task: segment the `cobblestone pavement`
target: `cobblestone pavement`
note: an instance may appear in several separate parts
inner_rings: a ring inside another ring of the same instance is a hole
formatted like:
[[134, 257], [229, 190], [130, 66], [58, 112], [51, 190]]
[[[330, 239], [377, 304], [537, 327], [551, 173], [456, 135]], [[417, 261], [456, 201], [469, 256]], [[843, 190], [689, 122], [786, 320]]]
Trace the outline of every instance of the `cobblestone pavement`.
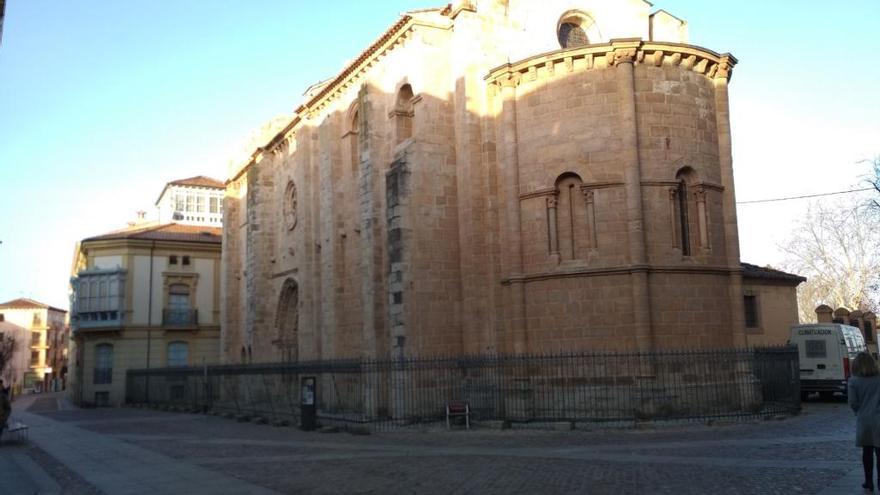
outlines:
[[[845, 403], [807, 403], [802, 415], [782, 420], [738, 422], [733, 424], [661, 426], [624, 430], [594, 429], [590, 431], [497, 430], [479, 429], [468, 431], [386, 432], [363, 435], [344, 433], [308, 433], [293, 429], [237, 422], [217, 417], [131, 409], [53, 410], [44, 402], [33, 408], [40, 413], [34, 419], [76, 435], [84, 442], [113, 441], [150, 456], [166, 459], [176, 466], [189, 466], [244, 483], [243, 487], [261, 488], [281, 493], [546, 494], [580, 493], [591, 494], [643, 493], [674, 494], [837, 494], [860, 493], [860, 453], [853, 445], [853, 417]], [[34, 442], [51, 453], [50, 438]], [[80, 473], [88, 481], [90, 473]]]

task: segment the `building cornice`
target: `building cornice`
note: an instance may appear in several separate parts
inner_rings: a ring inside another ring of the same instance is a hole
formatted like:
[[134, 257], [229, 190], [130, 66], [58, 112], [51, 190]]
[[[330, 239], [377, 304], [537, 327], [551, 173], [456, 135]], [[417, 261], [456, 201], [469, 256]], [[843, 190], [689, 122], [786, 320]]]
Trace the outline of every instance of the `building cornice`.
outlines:
[[[448, 17], [452, 12], [448, 8], [439, 13], [440, 18], [431, 19], [415, 14], [405, 14], [331, 81], [306, 102], [297, 108], [291, 121], [265, 145], [257, 149], [246, 163], [227, 180], [227, 185], [237, 180], [253, 166], [259, 163], [266, 152], [274, 152], [294, 136], [297, 129], [304, 121], [316, 118], [335, 100], [344, 95], [352, 86], [356, 85], [377, 62], [391, 51], [404, 43], [417, 26], [446, 30], [452, 29], [453, 19]], [[455, 16], [462, 10], [471, 10], [467, 7], [454, 11]]]
[[700, 73], [711, 79], [730, 79], [737, 59], [729, 53], [719, 54], [711, 50], [693, 45], [668, 42], [644, 41], [640, 39], [618, 39], [607, 43], [589, 45], [571, 49], [562, 49], [533, 56], [514, 63], [509, 63], [491, 70], [485, 78], [488, 84], [500, 86], [507, 84], [511, 81], [522, 84], [537, 80], [539, 75], [545, 78], [554, 75], [557, 71], [572, 72], [578, 67], [588, 70], [611, 67], [623, 63], [631, 63], [639, 65], [674, 66]]
[[553, 271], [532, 273], [512, 276], [502, 279], [501, 284], [506, 285], [517, 283], [525, 283], [564, 278], [572, 278], [626, 275], [634, 273], [640, 273], [655, 274], [660, 273], [726, 275], [741, 273], [742, 269], [731, 268], [722, 266], [699, 265], [691, 266], [663, 266], [632, 265], [628, 266], [621, 266], [597, 268], [582, 266], [563, 268]]
[[213, 241], [191, 241], [169, 240], [122, 239], [109, 239], [107, 240], [81, 241], [81, 250], [84, 251], [94, 249], [109, 249], [118, 248], [134, 250], [155, 248], [160, 249], [197, 250], [221, 252], [222, 243]]

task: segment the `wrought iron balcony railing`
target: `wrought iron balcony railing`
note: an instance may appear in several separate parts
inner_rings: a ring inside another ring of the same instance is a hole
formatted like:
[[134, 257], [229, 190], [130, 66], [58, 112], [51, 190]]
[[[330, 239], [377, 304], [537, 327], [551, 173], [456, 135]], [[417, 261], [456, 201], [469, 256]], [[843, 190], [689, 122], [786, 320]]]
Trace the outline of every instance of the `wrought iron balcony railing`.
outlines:
[[163, 314], [162, 325], [168, 327], [192, 327], [198, 325], [198, 310], [192, 309], [166, 309], [163, 310]]

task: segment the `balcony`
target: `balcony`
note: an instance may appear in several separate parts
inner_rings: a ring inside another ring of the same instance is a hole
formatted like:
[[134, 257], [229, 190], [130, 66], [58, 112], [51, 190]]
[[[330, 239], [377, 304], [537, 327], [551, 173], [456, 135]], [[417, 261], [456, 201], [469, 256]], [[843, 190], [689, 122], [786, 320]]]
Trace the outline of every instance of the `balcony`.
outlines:
[[71, 279], [72, 292], [71, 303], [71, 322], [76, 330], [100, 330], [118, 328], [124, 324], [125, 308], [125, 285], [127, 274], [126, 270], [121, 268], [107, 269], [92, 268], [87, 270], [80, 271], [77, 276]]
[[123, 313], [120, 311], [89, 311], [87, 312], [77, 312], [73, 317], [77, 330], [96, 329], [103, 329], [123, 326]]
[[192, 309], [167, 309], [163, 309], [162, 326], [170, 328], [194, 328], [198, 327], [198, 310]]

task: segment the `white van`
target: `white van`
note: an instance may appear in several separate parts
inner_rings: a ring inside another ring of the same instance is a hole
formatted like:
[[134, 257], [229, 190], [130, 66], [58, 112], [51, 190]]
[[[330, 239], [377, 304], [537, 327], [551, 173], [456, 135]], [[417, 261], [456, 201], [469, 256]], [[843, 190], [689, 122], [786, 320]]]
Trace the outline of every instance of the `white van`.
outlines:
[[796, 325], [791, 328], [791, 336], [789, 343], [798, 347], [799, 351], [801, 391], [802, 400], [811, 392], [819, 392], [822, 397], [829, 398], [837, 391], [846, 395], [847, 380], [850, 375], [850, 364], [858, 352], [867, 351], [861, 331], [855, 327], [847, 325], [830, 323]]

